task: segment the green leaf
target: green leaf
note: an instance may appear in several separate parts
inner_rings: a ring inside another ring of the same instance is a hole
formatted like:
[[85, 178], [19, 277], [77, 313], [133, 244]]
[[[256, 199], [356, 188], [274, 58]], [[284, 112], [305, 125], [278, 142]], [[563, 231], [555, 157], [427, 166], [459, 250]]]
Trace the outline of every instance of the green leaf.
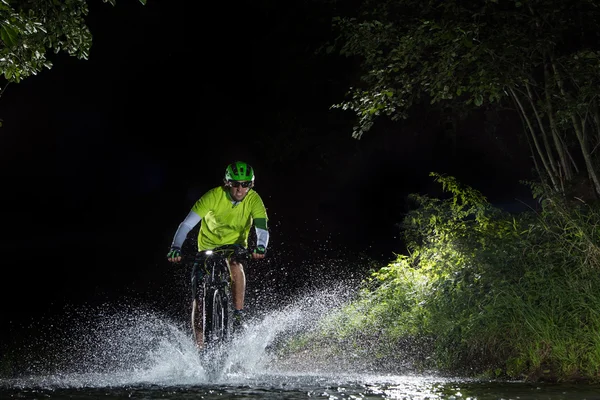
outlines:
[[5, 44], [8, 48], [15, 46], [17, 42], [18, 33], [14, 28], [9, 25], [5, 24], [3, 24], [0, 28], [0, 37]]
[[483, 103], [483, 97], [481, 95], [477, 95], [475, 98], [474, 103], [477, 106], [481, 106]]

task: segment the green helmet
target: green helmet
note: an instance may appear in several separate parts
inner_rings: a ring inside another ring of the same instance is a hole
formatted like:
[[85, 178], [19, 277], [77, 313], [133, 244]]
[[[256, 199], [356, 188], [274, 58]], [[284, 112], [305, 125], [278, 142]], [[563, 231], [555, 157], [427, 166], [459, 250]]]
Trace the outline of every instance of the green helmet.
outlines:
[[246, 163], [241, 161], [236, 161], [236, 162], [229, 164], [226, 169], [225, 176], [225, 181], [250, 181], [254, 182], [255, 176], [254, 171], [252, 167]]

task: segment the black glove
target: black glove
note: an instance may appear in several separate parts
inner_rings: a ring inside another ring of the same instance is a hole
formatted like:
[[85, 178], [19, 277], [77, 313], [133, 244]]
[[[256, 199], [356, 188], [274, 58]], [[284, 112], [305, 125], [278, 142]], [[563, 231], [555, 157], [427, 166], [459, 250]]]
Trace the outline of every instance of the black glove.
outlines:
[[173, 246], [168, 253], [167, 256], [168, 259], [173, 259], [179, 257], [181, 257], [181, 248], [176, 246]]
[[258, 254], [262, 254], [262, 255], [266, 254], [266, 248], [262, 245], [258, 245], [253, 251], [253, 253]]

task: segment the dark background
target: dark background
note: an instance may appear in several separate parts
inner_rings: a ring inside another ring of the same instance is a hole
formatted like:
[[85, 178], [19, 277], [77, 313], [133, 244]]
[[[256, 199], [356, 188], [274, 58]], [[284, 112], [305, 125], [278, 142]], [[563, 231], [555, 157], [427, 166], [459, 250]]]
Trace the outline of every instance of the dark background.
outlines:
[[180, 312], [188, 273], [167, 263], [165, 256], [176, 228], [202, 192], [220, 184], [227, 164], [239, 159], [249, 162], [257, 173], [256, 188], [269, 210], [271, 238], [268, 260], [248, 266], [248, 305], [254, 306], [279, 292], [289, 294], [327, 278], [361, 277], [369, 268], [390, 261], [403, 249], [398, 225], [408, 208], [406, 197], [409, 193], [441, 194], [428, 175], [430, 171], [449, 174], [481, 191], [494, 204], [516, 212], [530, 196], [519, 180], [531, 177], [527, 148], [517, 140], [521, 125], [509, 109], [504, 113], [479, 112], [456, 122], [449, 135], [446, 114], [426, 108], [417, 109], [408, 121], [393, 123], [383, 120], [360, 141], [352, 138], [353, 113], [330, 109], [356, 80], [356, 60], [314, 52], [333, 36], [329, 24], [334, 11], [312, 2], [254, 2], [238, 6], [190, 5], [195, 2], [149, 0], [145, 7], [134, 1], [122, 0], [114, 7], [92, 0], [89, 25], [95, 39], [89, 60], [78, 60], [61, 54], [51, 57], [55, 67], [9, 87], [0, 100], [0, 153], [2, 188], [2, 325], [13, 334], [38, 316], [60, 315], [68, 304], [93, 304], [131, 298], [169, 312]]

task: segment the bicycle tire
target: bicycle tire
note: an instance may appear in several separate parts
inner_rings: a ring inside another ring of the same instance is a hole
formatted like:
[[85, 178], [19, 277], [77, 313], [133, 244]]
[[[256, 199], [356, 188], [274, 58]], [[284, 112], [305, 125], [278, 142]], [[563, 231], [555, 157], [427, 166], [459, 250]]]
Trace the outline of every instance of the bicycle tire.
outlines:
[[221, 256], [206, 260], [203, 269], [207, 274], [198, 271], [195, 263], [192, 275], [192, 292], [193, 296], [191, 318], [192, 336], [198, 348], [202, 350], [206, 347], [213, 347], [230, 340], [233, 334], [233, 311], [232, 292], [229, 267], [225, 258]]
[[192, 316], [191, 314], [192, 323], [193, 337], [198, 347], [202, 348], [206, 345], [210, 345], [223, 342], [228, 340], [231, 332], [230, 325], [230, 314], [228, 306], [229, 296], [221, 289], [209, 289], [202, 295], [192, 301]]
[[229, 296], [225, 289], [215, 288], [207, 291], [204, 299], [206, 315], [204, 334], [204, 340], [206, 344], [214, 345], [225, 342], [230, 338], [230, 325]]

